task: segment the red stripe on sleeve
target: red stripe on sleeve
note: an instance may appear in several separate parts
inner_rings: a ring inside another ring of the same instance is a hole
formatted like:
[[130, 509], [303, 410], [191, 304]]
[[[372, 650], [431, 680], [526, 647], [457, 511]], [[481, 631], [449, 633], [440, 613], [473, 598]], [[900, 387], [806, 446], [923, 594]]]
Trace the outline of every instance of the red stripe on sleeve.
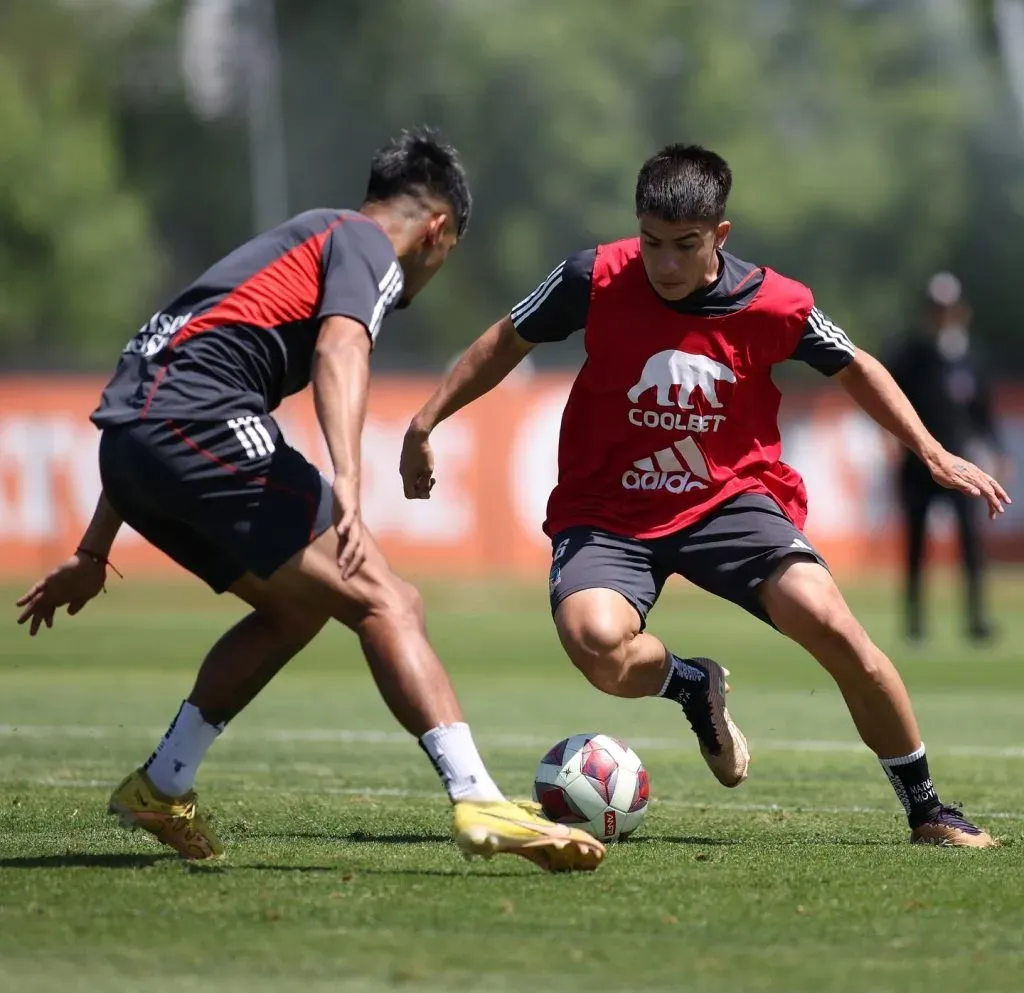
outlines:
[[333, 229], [342, 223], [343, 218], [338, 218], [323, 231], [291, 249], [232, 290], [223, 300], [185, 325], [169, 343], [172, 348], [195, 335], [219, 326], [234, 324], [246, 324], [264, 328], [271, 328], [287, 323], [311, 318], [315, 314], [321, 291], [321, 259], [323, 247]]

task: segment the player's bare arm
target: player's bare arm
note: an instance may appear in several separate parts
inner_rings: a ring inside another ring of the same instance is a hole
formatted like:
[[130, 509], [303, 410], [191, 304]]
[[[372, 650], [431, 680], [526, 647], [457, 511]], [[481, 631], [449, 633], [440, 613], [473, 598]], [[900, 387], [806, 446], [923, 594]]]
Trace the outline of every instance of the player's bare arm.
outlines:
[[370, 339], [366, 328], [359, 322], [348, 317], [333, 316], [323, 320], [314, 353], [311, 378], [316, 411], [326, 442], [335, 474], [333, 486], [340, 513], [336, 527], [339, 538], [339, 563], [344, 580], [357, 573], [365, 558], [359, 500], [360, 486], [360, 440], [365, 420], [369, 374]]
[[433, 395], [412, 420], [405, 436], [400, 463], [405, 495], [409, 499], [428, 499], [433, 483], [434, 460], [429, 440], [430, 434], [439, 423], [499, 385], [536, 345], [518, 335], [510, 317], [506, 316], [491, 327], [472, 343], [441, 383]]
[[55, 612], [59, 607], [67, 605], [69, 615], [75, 615], [92, 599], [103, 590], [109, 554], [117, 534], [123, 522], [102, 491], [92, 518], [74, 554], [45, 577], [34, 584], [15, 604], [23, 609], [18, 619], [19, 625], [30, 621], [30, 634], [34, 637], [43, 623], [51, 629]]
[[1003, 486], [994, 478], [972, 463], [945, 450], [927, 430], [908, 399], [891, 375], [876, 358], [859, 349], [853, 361], [835, 377], [855, 402], [881, 426], [919, 457], [940, 485], [985, 499], [993, 519], [1011, 501]]

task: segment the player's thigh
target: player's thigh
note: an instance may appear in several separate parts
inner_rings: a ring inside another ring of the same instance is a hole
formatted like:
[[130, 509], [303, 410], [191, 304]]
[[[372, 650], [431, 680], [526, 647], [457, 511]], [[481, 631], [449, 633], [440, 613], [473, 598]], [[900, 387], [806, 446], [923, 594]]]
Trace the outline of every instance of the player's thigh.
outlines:
[[188, 476], [191, 511], [197, 514], [197, 524], [246, 567], [245, 593], [251, 598], [257, 590], [293, 610], [317, 617], [331, 617], [355, 629], [372, 617], [384, 617], [397, 626], [422, 626], [422, 602], [416, 589], [395, 574], [372, 535], [364, 530], [365, 561], [354, 577], [343, 581], [338, 563], [339, 541], [334, 526], [339, 516], [330, 484], [304, 456], [285, 442], [273, 417], [233, 417], [227, 424], [170, 425], [175, 436], [208, 464], [204, 472], [199, 462]]
[[363, 529], [365, 560], [354, 576], [344, 580], [338, 563], [339, 541], [336, 531], [330, 528], [321, 533], [265, 579], [247, 578], [246, 587], [273, 601], [302, 605], [305, 610], [334, 619], [355, 630], [370, 619], [383, 619], [398, 626], [420, 629], [423, 625], [423, 603], [418, 590], [394, 572], [372, 534]]
[[612, 649], [623, 640], [633, 636], [644, 628], [647, 616], [660, 594], [665, 578], [655, 567], [648, 543], [588, 527], [575, 527], [556, 535], [553, 542], [553, 556], [549, 579], [549, 599], [556, 626], [563, 644], [568, 650], [576, 646], [589, 650]]
[[819, 562], [791, 557], [782, 561], [761, 587], [761, 600], [765, 611], [776, 628], [826, 663], [829, 659], [863, 655], [870, 644], [867, 634], [854, 616], [831, 574]]
[[774, 622], [765, 602], [765, 593], [768, 582], [784, 563], [801, 560], [814, 563], [827, 575], [827, 564], [803, 533], [789, 520], [773, 499], [761, 494], [744, 494], [728, 502], [697, 524], [677, 534], [658, 539], [657, 551], [660, 562], [698, 587], [736, 604], [774, 627]]

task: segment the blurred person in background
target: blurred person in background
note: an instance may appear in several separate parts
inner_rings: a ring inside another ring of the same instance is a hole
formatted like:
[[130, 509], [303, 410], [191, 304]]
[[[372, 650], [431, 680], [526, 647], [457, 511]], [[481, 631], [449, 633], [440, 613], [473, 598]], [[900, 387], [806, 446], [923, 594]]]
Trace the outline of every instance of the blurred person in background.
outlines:
[[[947, 450], [968, 452], [979, 449], [978, 459], [993, 462], [997, 477], [1008, 478], [1011, 470], [996, 425], [989, 381], [970, 337], [971, 310], [964, 298], [960, 280], [950, 272], [937, 272], [927, 283], [920, 324], [896, 344], [888, 363], [892, 375], [910, 401], [928, 430]], [[996, 633], [986, 611], [984, 591], [984, 550], [979, 511], [975, 501], [962, 491], [941, 487], [921, 460], [912, 451], [904, 449], [897, 475], [898, 497], [906, 529], [905, 590], [907, 637], [915, 641], [923, 638], [922, 582], [926, 548], [928, 511], [935, 500], [948, 500], [956, 518], [965, 577], [967, 636], [976, 641], [990, 640]]]

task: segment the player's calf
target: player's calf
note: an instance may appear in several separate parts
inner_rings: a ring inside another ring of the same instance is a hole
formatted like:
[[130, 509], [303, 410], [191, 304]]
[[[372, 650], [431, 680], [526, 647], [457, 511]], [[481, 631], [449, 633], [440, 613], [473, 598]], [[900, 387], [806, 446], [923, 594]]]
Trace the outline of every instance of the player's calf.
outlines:
[[767, 612], [778, 629], [805, 648], [836, 680], [864, 743], [875, 752], [907, 816], [913, 842], [958, 846], [987, 847], [994, 843], [986, 833], [963, 818], [959, 811], [943, 804], [932, 782], [924, 747], [907, 690], [895, 666], [873, 642], [853, 616], [828, 572], [817, 563], [793, 559], [785, 561], [764, 585], [762, 596]]
[[254, 611], [225, 633], [204, 659], [189, 699], [211, 724], [226, 724], [245, 708], [285, 665], [308, 645], [330, 619], [328, 615], [296, 600], [268, 594], [264, 588], [266, 584], [251, 575], [246, 575], [229, 590], [254, 607]]
[[422, 597], [415, 587], [394, 574], [369, 531], [363, 531], [366, 558], [359, 571], [346, 580], [337, 566], [337, 534], [327, 531], [312, 542], [298, 557], [270, 580], [322, 609], [356, 633], [380, 693], [396, 719], [417, 741], [430, 758], [452, 801], [500, 802], [504, 799], [481, 759], [447, 673], [428, 641]]

